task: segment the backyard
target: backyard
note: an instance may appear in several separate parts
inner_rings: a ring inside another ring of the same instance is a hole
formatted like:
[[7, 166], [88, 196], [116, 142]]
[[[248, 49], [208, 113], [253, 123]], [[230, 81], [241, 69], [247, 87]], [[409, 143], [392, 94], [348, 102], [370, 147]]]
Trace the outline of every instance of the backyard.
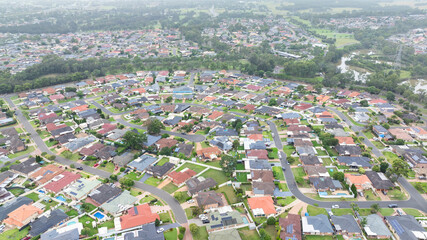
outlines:
[[205, 178], [213, 178], [217, 183], [219, 185], [229, 180], [229, 178], [221, 171], [220, 171], [213, 169], [209, 169], [200, 176], [203, 176]]
[[197, 173], [199, 173], [205, 169], [207, 168], [199, 165], [198, 165], [186, 162], [185, 164], [184, 164], [176, 170], [176, 172], [180, 172], [186, 168], [190, 169], [196, 172]]

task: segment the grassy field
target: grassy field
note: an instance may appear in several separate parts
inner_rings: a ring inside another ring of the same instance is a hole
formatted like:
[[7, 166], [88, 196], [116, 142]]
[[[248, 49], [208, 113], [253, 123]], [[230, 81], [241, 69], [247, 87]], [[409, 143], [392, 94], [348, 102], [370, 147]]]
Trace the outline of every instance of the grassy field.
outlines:
[[162, 166], [167, 162], [169, 162], [169, 159], [167, 158], [162, 158], [159, 162], [158, 161], [156, 165]]
[[76, 161], [80, 159], [80, 155], [75, 153], [74, 154], [67, 150], [65, 151], [63, 151], [60, 155], [63, 157], [73, 161]]
[[139, 175], [141, 174], [134, 172], [132, 172], [125, 175], [125, 176], [132, 180], [137, 181], [139, 181], [142, 177], [142, 175]]
[[323, 208], [313, 207], [315, 206], [308, 205], [307, 208], [307, 210], [310, 216], [316, 216], [322, 214], [323, 214], [327, 215], [327, 211]]
[[20, 231], [17, 229], [12, 229], [2, 233], [1, 235], [0, 233], [0, 240], [7, 240], [18, 239], [22, 239], [28, 234], [29, 228], [28, 226]]
[[26, 150], [18, 152], [13, 154], [9, 154], [8, 157], [11, 159], [21, 156], [25, 155], [26, 154], [32, 153], [34, 151], [34, 147], [32, 146], [28, 146]]
[[417, 191], [421, 194], [423, 194], [427, 192], [427, 183], [421, 182], [411, 182], [411, 183]]
[[184, 164], [175, 171], [179, 172], [183, 170], [183, 169], [188, 168], [196, 172], [197, 173], [199, 173], [205, 169], [206, 169], [206, 167], [200, 166], [195, 164], [189, 163], [188, 162]]
[[165, 232], [164, 233], [165, 240], [176, 240], [178, 235], [177, 230], [178, 229], [174, 228], [172, 229], [171, 229]]
[[247, 174], [249, 173], [243, 173], [240, 172], [236, 173], [236, 178], [238, 182], [247, 182]]
[[243, 227], [245, 228], [241, 228], [237, 229], [242, 240], [258, 240], [260, 239], [258, 234], [256, 230], [249, 230], [249, 227]]
[[87, 228], [89, 230], [88, 235], [91, 236], [92, 236], [98, 233], [98, 230], [93, 228], [92, 226], [92, 222], [95, 221], [95, 220], [90, 217], [86, 215], [79, 219], [79, 222], [83, 224], [84, 228]]
[[409, 208], [404, 208], [402, 209], [406, 214], [411, 215], [415, 217], [423, 217], [424, 215], [419, 211], [415, 209]]
[[232, 186], [224, 186], [215, 191], [224, 194], [226, 199], [229, 204], [233, 204], [238, 202], [237, 199], [236, 195]]
[[176, 185], [171, 182], [170, 183], [163, 187], [162, 189], [170, 194], [171, 194], [177, 190], [179, 188]]
[[201, 227], [199, 227], [198, 231], [196, 233], [192, 234], [193, 238], [193, 239], [202, 240], [208, 240], [208, 235], [207, 230], [205, 226]]
[[352, 215], [353, 213], [352, 209], [332, 209], [333, 214], [337, 216], [340, 216], [350, 214]]
[[220, 171], [213, 169], [209, 169], [208, 171], [204, 172], [201, 176], [205, 177], [206, 178], [212, 178], [216, 181], [218, 185], [223, 183], [229, 180], [229, 178], [221, 171]]
[[277, 166], [273, 167], [272, 168], [274, 177], [276, 178], [274, 179], [281, 180], [285, 180], [283, 171], [281, 167]]
[[390, 208], [382, 208], [378, 211], [384, 216], [390, 216], [394, 213], [394, 209]]
[[277, 200], [277, 204], [281, 206], [286, 206], [290, 204], [291, 203], [297, 199], [293, 197], [285, 197], [287, 198]]
[[39, 197], [37, 193], [33, 192], [29, 194], [24, 196], [27, 197], [31, 199], [35, 202], [39, 200]]
[[115, 167], [114, 163], [110, 162], [109, 161], [106, 165], [105, 163], [105, 167], [103, 167], [99, 166], [98, 169], [103, 170], [108, 172], [113, 173], [113, 172], [115, 168]]
[[147, 179], [144, 183], [151, 185], [156, 187], [157, 186], [160, 184], [161, 181], [162, 180], [157, 178], [151, 177]]

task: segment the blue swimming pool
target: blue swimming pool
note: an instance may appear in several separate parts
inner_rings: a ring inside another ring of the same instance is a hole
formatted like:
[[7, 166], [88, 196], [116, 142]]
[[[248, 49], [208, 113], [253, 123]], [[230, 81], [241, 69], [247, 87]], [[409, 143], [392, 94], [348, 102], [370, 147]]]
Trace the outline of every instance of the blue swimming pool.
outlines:
[[56, 199], [63, 202], [66, 202], [66, 199], [65, 198], [61, 196], [57, 196]]
[[249, 223], [247, 218], [246, 217], [242, 217], [242, 220], [244, 224], [248, 224]]
[[345, 193], [338, 193], [335, 195], [348, 195]]
[[326, 196], [329, 194], [326, 192], [319, 192], [319, 194], [318, 192], [319, 196]]
[[45, 194], [45, 191], [41, 190], [39, 190], [37, 191], [43, 194]]
[[71, 221], [67, 223], [67, 226], [73, 225], [77, 223], [75, 221]]
[[97, 212], [94, 214], [94, 218], [95, 217], [101, 220], [102, 219], [106, 216], [100, 212]]

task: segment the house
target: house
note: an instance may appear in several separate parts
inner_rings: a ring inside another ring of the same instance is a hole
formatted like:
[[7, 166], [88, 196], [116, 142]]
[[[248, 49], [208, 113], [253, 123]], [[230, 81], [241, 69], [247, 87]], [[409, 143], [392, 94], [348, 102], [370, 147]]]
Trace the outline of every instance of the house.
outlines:
[[365, 123], [369, 121], [370, 119], [369, 115], [365, 114], [367, 113], [361, 112], [356, 112], [353, 117], [353, 118], [356, 122]]
[[252, 180], [252, 182], [273, 182], [274, 180], [274, 176], [272, 171], [266, 170], [251, 170], [251, 174], [247, 176], [249, 177], [248, 180]]
[[301, 156], [313, 156], [317, 154], [317, 153], [314, 147], [310, 146], [297, 146], [296, 149], [297, 153]]
[[365, 217], [367, 222], [364, 227], [364, 229], [368, 238], [371, 239], [375, 238], [378, 239], [391, 239], [392, 235], [392, 234], [384, 222], [382, 217], [381, 217], [377, 214], [372, 214]]
[[80, 174], [76, 174], [71, 172], [65, 171], [60, 174], [54, 177], [51, 182], [44, 186], [45, 189], [49, 192], [58, 193], [70, 184], [74, 182], [80, 178], [81, 176]]
[[427, 140], [427, 131], [420, 127], [414, 126], [407, 129], [406, 130], [411, 136], [419, 140], [423, 140], [421, 141]]
[[247, 150], [246, 152], [246, 156], [249, 158], [264, 159], [268, 159], [268, 151], [263, 149], [257, 150], [259, 149], [254, 149], [256, 150]]
[[409, 163], [411, 167], [418, 168], [427, 168], [427, 157], [422, 154], [423, 153], [412, 151], [408, 151], [403, 154], [404, 159]]
[[418, 222], [413, 216], [409, 215], [402, 215], [400, 216], [389, 216], [385, 217], [386, 222], [390, 227], [394, 235], [397, 239], [406, 240], [413, 240], [426, 239], [427, 237], [427, 232]]
[[334, 231], [330, 222], [327, 216], [323, 214], [320, 214], [316, 216], [303, 216], [302, 219], [302, 224], [303, 234], [308, 235], [323, 235], [321, 236], [328, 235], [333, 235]]
[[296, 214], [288, 214], [286, 218], [279, 218], [279, 225], [281, 229], [280, 234], [280, 239], [287, 240], [302, 240], [302, 239], [301, 216]]
[[309, 156], [300, 156], [301, 162], [302, 162], [304, 166], [321, 166], [322, 164], [322, 163], [318, 157], [316, 156], [311, 155]]
[[346, 137], [348, 136], [343, 137], [336, 136], [334, 137], [338, 140], [338, 144], [341, 145], [355, 145], [355, 143], [352, 137]]
[[199, 207], [200, 207], [204, 209], [216, 208], [225, 206], [224, 195], [220, 193], [218, 193], [214, 191], [208, 191], [206, 192], [200, 192], [196, 197], [196, 201]]
[[32, 205], [23, 205], [20, 207], [8, 214], [8, 218], [4, 220], [4, 224], [5, 224], [10, 227], [15, 228], [19, 228], [19, 229], [25, 226], [35, 219], [37, 218], [37, 216], [43, 213], [43, 210], [36, 207]]
[[130, 194], [130, 192], [126, 190], [125, 189], [122, 193], [101, 205], [100, 208], [104, 209], [105, 212], [115, 216], [119, 214], [132, 207], [135, 202], [137, 202], [138, 199]]
[[372, 166], [371, 162], [370, 164], [370, 159], [366, 157], [359, 157], [343, 156], [339, 156], [338, 155], [337, 160], [340, 165], [343, 165], [348, 166], [352, 168], [357, 169], [361, 167], [366, 169], [370, 169]]
[[200, 177], [196, 177], [198, 178], [192, 178], [186, 181], [186, 184], [188, 188], [188, 192], [190, 196], [192, 196], [200, 192], [208, 189], [213, 187], [217, 185], [217, 183], [214, 179], [210, 178], [204, 179], [206, 178]]
[[163, 233], [157, 233], [157, 228], [154, 223], [151, 223], [140, 226], [140, 229], [124, 233], [122, 236], [123, 236], [125, 240], [144, 240], [148, 239], [153, 240], [164, 240], [165, 238]]
[[268, 217], [273, 215], [277, 213], [274, 204], [274, 202], [271, 196], [264, 196], [262, 197], [255, 197], [249, 198], [247, 199], [248, 203], [249, 206], [252, 211], [253, 215], [256, 217]]
[[309, 177], [310, 183], [311, 184], [315, 187], [316, 190], [320, 192], [323, 191], [334, 191], [337, 189], [341, 189], [343, 188], [340, 182], [329, 177]]
[[175, 165], [173, 163], [167, 162], [162, 165], [159, 165], [149, 166], [146, 168], [146, 172], [157, 178], [161, 178], [174, 168]]
[[24, 175], [25, 176], [29, 176], [31, 173], [40, 168], [40, 164], [35, 161], [35, 158], [29, 158], [27, 160], [15, 165], [11, 165], [10, 167], [10, 171], [20, 174]]
[[37, 184], [41, 185], [46, 183], [55, 177], [65, 171], [64, 170], [64, 169], [60, 167], [53, 164], [51, 164], [41, 168], [30, 175], [30, 178], [34, 179], [35, 182], [37, 182]]
[[0, 207], [0, 222], [7, 218], [8, 214], [14, 211], [22, 206], [31, 204], [34, 201], [29, 198], [25, 197], [20, 197], [13, 199], [14, 200], [8, 202], [1, 206]]
[[345, 179], [348, 185], [350, 186], [353, 184], [355, 185], [358, 191], [362, 191], [366, 189], [372, 189], [372, 184], [368, 177], [365, 175], [357, 175], [346, 173], [345, 174]]
[[391, 135], [396, 139], [401, 139], [405, 141], [412, 142], [414, 140], [408, 133], [408, 132], [403, 129], [397, 128], [393, 128], [388, 130]]
[[183, 156], [188, 157], [190, 157], [192, 153], [194, 146], [191, 144], [179, 143], [175, 149], [175, 152], [179, 154], [183, 154]]
[[163, 138], [159, 140], [155, 143], [155, 144], [159, 150], [160, 150], [166, 147], [171, 148], [172, 148], [177, 145], [178, 141], [174, 139]]
[[84, 198], [93, 190], [98, 187], [101, 183], [101, 182], [95, 179], [91, 179], [91, 180], [83, 178], [81, 178], [77, 180], [63, 191], [65, 195], [74, 200], [78, 201]]
[[223, 112], [217, 111], [213, 111], [207, 118], [213, 121], [214, 120], [215, 120], [224, 114]]
[[229, 138], [224, 136], [222, 137], [215, 137], [212, 141], [211, 139], [210, 144], [217, 147], [223, 151], [228, 151], [232, 149], [232, 143], [229, 139]]
[[83, 228], [83, 224], [79, 222], [74, 224], [73, 224], [63, 227], [56, 229], [51, 230], [44, 233], [40, 236], [40, 240], [61, 240], [65, 239], [70, 240], [79, 240], [79, 236]]
[[115, 228], [118, 230], [123, 230], [136, 227], [143, 225], [149, 225], [150, 223], [154, 223], [156, 219], [160, 219], [159, 215], [157, 213], [153, 213], [150, 207], [147, 202], [146, 204], [135, 206], [127, 210], [127, 213], [122, 215], [117, 222], [115, 219]]
[[149, 155], [143, 154], [145, 155], [142, 155], [138, 158], [131, 162], [127, 164], [128, 166], [141, 172], [145, 171], [145, 169], [155, 162], [157, 159], [158, 158]]
[[90, 203], [98, 207], [106, 202], [111, 199], [117, 196], [122, 192], [121, 188], [114, 186], [116, 185], [110, 184], [104, 184], [94, 190], [90, 193], [88, 195], [86, 202]]
[[271, 164], [267, 161], [269, 160], [254, 160], [248, 159], [246, 160], [245, 161], [245, 169], [260, 170], [269, 170], [271, 171], [272, 169]]
[[381, 172], [370, 171], [366, 171], [365, 173], [366, 175], [372, 183], [373, 188], [377, 190], [378, 191], [388, 191], [389, 189], [394, 187], [394, 184]]
[[372, 128], [372, 130], [378, 137], [383, 138], [388, 134], [388, 130], [383, 127], [384, 126], [378, 125], [374, 125]]
[[39, 235], [45, 232], [51, 228], [59, 224], [64, 222], [67, 218], [68, 220], [68, 215], [64, 213], [64, 211], [60, 209], [55, 209], [50, 212], [50, 214], [46, 215], [43, 216], [30, 223], [30, 229], [29, 234], [34, 237]]
[[197, 155], [200, 159], [205, 161], [210, 160], [214, 160], [218, 158], [221, 154], [221, 151], [218, 147], [214, 146], [213, 147], [209, 147], [201, 149], [196, 152]]
[[173, 171], [168, 174], [168, 176], [172, 181], [175, 185], [179, 186], [180, 185], [189, 179], [197, 174], [196, 172], [190, 169], [186, 169], [180, 172]]
[[252, 191], [253, 195], [257, 196], [262, 195], [260, 196], [267, 195], [273, 196], [274, 195], [274, 191], [276, 187], [274, 183], [272, 182], [268, 182], [254, 181], [256, 182], [252, 182]]
[[347, 145], [336, 145], [335, 148], [340, 156], [346, 156], [357, 157], [361, 156], [362, 152], [361, 148], [359, 146]]
[[328, 171], [327, 171], [326, 167], [322, 166], [323, 165], [317, 166], [304, 165], [304, 167], [303, 167], [305, 171], [309, 177], [328, 177], [329, 175]]
[[331, 217], [331, 221], [335, 228], [337, 234], [342, 235], [344, 235], [350, 237], [362, 237], [362, 232], [358, 224], [353, 216], [354, 215], [347, 214], [346, 215], [338, 216], [332, 215]]

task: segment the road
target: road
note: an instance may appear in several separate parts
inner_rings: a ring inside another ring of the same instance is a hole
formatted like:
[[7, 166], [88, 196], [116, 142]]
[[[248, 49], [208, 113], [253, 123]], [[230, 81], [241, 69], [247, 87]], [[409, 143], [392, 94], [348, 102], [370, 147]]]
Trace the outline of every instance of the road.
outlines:
[[[30, 136], [41, 151], [52, 155], [56, 155], [55, 161], [63, 165], [69, 166], [73, 163], [77, 167], [82, 167], [84, 171], [97, 176], [104, 178], [109, 178], [111, 173], [95, 168], [74, 162], [52, 152], [50, 150], [26, 118], [22, 113], [20, 109], [16, 107], [11, 100], [9, 95], [4, 98], [11, 108], [16, 108], [16, 117], [30, 135]], [[173, 212], [176, 219], [179, 224], [183, 224], [187, 223], [187, 218], [185, 212], [177, 200], [165, 191], [157, 188], [153, 186], [143, 183], [135, 181], [134, 187], [139, 189], [150, 193], [156, 196], [164, 201], [169, 205]]]
[[[424, 212], [427, 212], [427, 203], [425, 200], [411, 184], [407, 182], [405, 178], [401, 177], [398, 180], [402, 187], [407, 191], [410, 196], [410, 199], [405, 201], [354, 201], [360, 208], [370, 208], [371, 205], [377, 203], [383, 208], [387, 208], [389, 204], [396, 204], [400, 207], [407, 208], [415, 208]], [[327, 201], [329, 202], [318, 201], [308, 197], [302, 193], [297, 186], [293, 173], [289, 164], [287, 164], [286, 155], [283, 151], [279, 151], [280, 159], [281, 164], [284, 171], [285, 178], [288, 185], [289, 189], [295, 197], [308, 204], [313, 205], [315, 204], [320, 207], [325, 208], [330, 208], [334, 205], [339, 205], [340, 208], [350, 208], [351, 201]], [[281, 141], [279, 133], [275, 124], [271, 121], [267, 119], [267, 123], [274, 134], [274, 141], [276, 146], [279, 150], [283, 149], [283, 145]], [[341, 113], [343, 117], [342, 119], [346, 121], [351, 121]], [[380, 151], [377, 149], [378, 153]]]
[[[205, 140], [207, 138], [203, 135], [193, 134], [184, 134], [170, 131], [162, 130], [161, 129], [161, 134], [167, 134], [183, 138], [188, 140], [192, 142], [201, 142]], [[116, 121], [123, 125], [133, 128], [141, 129], [146, 130], [146, 127], [130, 123], [121, 118], [117, 118]], [[126, 112], [124, 113], [113, 113], [107, 109], [102, 105], [92, 100], [91, 104], [100, 109], [107, 114], [111, 116], [112, 115], [119, 115], [126, 114]]]

